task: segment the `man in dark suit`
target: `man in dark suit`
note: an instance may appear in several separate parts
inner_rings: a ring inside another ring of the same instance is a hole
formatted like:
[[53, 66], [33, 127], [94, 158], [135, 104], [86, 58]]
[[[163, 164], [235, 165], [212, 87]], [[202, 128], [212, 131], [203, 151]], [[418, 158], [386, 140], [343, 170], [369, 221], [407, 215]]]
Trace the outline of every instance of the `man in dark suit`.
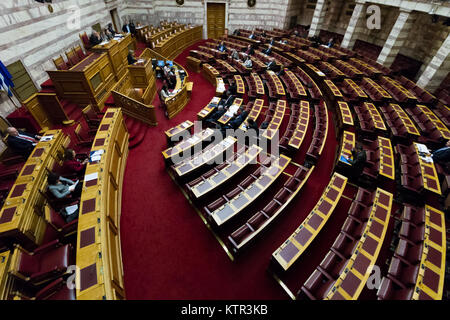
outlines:
[[248, 116], [248, 112], [244, 110], [232, 120], [228, 123], [227, 129], [232, 129], [236, 130]]
[[122, 28], [122, 31], [126, 33], [131, 33], [131, 29], [129, 24], [127, 20], [126, 19]]
[[136, 58], [135, 57], [134, 52], [133, 50], [129, 50], [128, 57], [127, 55], [128, 64], [131, 65], [135, 63], [136, 62], [137, 62]]
[[355, 180], [361, 175], [365, 167], [367, 158], [365, 150], [363, 149], [361, 145], [358, 145], [351, 151], [353, 160], [349, 157], [347, 158], [348, 162], [352, 165], [352, 175]]
[[19, 131], [13, 127], [9, 127], [6, 131], [8, 135], [7, 142], [8, 146], [16, 153], [26, 157], [30, 155], [34, 148], [41, 138], [42, 136], [29, 134], [25, 132]]
[[136, 35], [136, 28], [133, 22], [134, 21], [130, 21], [129, 25], [130, 31], [132, 35]]
[[444, 164], [450, 162], [450, 140], [449, 140], [444, 147], [436, 150], [432, 152], [432, 157], [434, 162], [436, 162], [440, 164]]
[[103, 40], [101, 36], [97, 31], [93, 31], [89, 39], [89, 40], [93, 47], [94, 46], [100, 44]]
[[252, 45], [249, 44], [245, 52], [247, 55], [251, 55], [254, 54], [254, 50], [252, 46]]
[[114, 30], [112, 23], [109, 23], [107, 27], [107, 30], [112, 34], [113, 38], [117, 32]]

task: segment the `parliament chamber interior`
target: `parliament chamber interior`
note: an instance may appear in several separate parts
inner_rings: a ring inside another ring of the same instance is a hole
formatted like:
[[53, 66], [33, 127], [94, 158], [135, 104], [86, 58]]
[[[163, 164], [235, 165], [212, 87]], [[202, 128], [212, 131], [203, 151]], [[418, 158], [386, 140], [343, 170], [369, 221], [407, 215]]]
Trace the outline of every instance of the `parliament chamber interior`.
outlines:
[[0, 130], [0, 300], [448, 300], [450, 296], [450, 270], [448, 265], [450, 192], [450, 2], [446, 1], [326, 0], [155, 0], [15, 1], [2, 1], [0, 25]]

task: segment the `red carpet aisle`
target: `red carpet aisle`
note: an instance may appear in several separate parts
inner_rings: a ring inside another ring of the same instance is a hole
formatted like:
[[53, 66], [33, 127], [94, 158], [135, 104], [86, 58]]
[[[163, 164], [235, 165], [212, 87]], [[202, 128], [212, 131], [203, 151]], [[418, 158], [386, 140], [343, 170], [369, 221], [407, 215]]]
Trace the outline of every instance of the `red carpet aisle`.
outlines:
[[[164, 131], [187, 119], [192, 121], [196, 119], [196, 113], [209, 102], [216, 90], [200, 75], [189, 71], [190, 79], [194, 84], [191, 101], [180, 114], [170, 121], [165, 118], [161, 109], [157, 107], [158, 127], [149, 129], [144, 141], [135, 149], [130, 150], [125, 174], [122, 205], [121, 238], [126, 295], [128, 299], [289, 299], [283, 290], [266, 272], [271, 254], [298, 225], [317, 201], [329, 180], [335, 150], [334, 129], [330, 130], [325, 152], [322, 156], [321, 162], [308, 185], [312, 189], [298, 198], [294, 205], [277, 221], [267, 233], [233, 262], [228, 257], [165, 170], [161, 151], [166, 148]], [[202, 42], [184, 51], [175, 61], [183, 64], [191, 49]]]

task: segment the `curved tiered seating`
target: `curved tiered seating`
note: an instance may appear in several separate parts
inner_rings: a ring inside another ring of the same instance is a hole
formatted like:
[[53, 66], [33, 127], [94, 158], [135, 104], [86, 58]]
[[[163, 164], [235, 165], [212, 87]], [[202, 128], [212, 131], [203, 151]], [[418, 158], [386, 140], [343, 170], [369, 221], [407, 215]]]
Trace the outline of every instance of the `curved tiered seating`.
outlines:
[[337, 173], [335, 173], [323, 193], [316, 205], [305, 219], [289, 238], [278, 248], [272, 253], [272, 262], [279, 266], [285, 271], [289, 269], [293, 264], [299, 258], [312, 242], [320, 233], [320, 231], [329, 219], [341, 197], [347, 182], [347, 178]]
[[387, 129], [385, 124], [378, 110], [372, 103], [364, 102], [363, 104], [354, 106], [355, 113], [357, 114], [358, 120], [359, 125], [362, 132], [371, 136], [374, 136], [377, 132], [381, 134], [385, 133]]
[[269, 98], [276, 99], [280, 98], [284, 96], [285, 96], [285, 91], [283, 86], [278, 76], [273, 71], [269, 70], [261, 76], [266, 80], [267, 80], [267, 85], [269, 93]]
[[345, 61], [341, 60], [337, 60], [333, 62], [333, 65], [343, 72], [348, 77], [352, 79], [361, 79], [361, 78], [366, 75], [360, 70]]
[[295, 130], [292, 134], [288, 144], [292, 148], [298, 150], [302, 144], [305, 136], [308, 129], [310, 116], [310, 107], [308, 101], [301, 101], [300, 103], [299, 118]]
[[[369, 202], [354, 200], [350, 209], [349, 214], [339, 234], [327, 255], [303, 285], [298, 294], [300, 298], [314, 300], [318, 299], [337, 300], [356, 300], [359, 296], [367, 281], [373, 266], [376, 262], [384, 240], [390, 218], [393, 198], [392, 194], [379, 188], [373, 194], [369, 194]], [[360, 211], [352, 209], [360, 206], [365, 217], [361, 220], [353, 215]]]
[[341, 84], [339, 88], [344, 93], [346, 102], [347, 101], [354, 102], [361, 101], [365, 100], [369, 98], [362, 88], [355, 83], [352, 79], [345, 79]]
[[[240, 129], [246, 132], [248, 124], [248, 120], [251, 119], [255, 121], [255, 123], [258, 118], [260, 114], [264, 104], [264, 100], [262, 99], [257, 99], [253, 102], [249, 102], [247, 106], [247, 110], [249, 113], [246, 119], [241, 125], [239, 128]], [[251, 108], [249, 111], [249, 106], [251, 106]]]
[[406, 111], [415, 122], [420, 129], [423, 135], [418, 139], [425, 143], [431, 143], [435, 145], [444, 144], [446, 140], [450, 140], [450, 131], [434, 113], [427, 107], [423, 105], [417, 105], [411, 108], [407, 108]]
[[416, 127], [412, 121], [405, 112], [399, 105], [395, 104], [390, 104], [380, 108], [386, 120], [386, 122], [390, 128], [394, 137], [404, 138], [405, 139], [414, 136], [420, 136], [420, 134]]
[[427, 205], [423, 208], [417, 208], [409, 206], [404, 207], [401, 230], [399, 235], [400, 239], [393, 257], [391, 261], [388, 273], [383, 279], [379, 288], [377, 294], [379, 300], [442, 300], [445, 273], [446, 249], [445, 245], [446, 241], [445, 222], [444, 212]]
[[[235, 189], [218, 199], [214, 201], [204, 208], [205, 211], [215, 223], [218, 226], [220, 226], [235, 216], [257, 199], [260, 195], [270, 187], [275, 180], [279, 177], [291, 160], [291, 159], [283, 155], [279, 156], [281, 157], [275, 159], [267, 158], [267, 161], [260, 166], [257, 170], [242, 181]], [[271, 165], [266, 167], [265, 165]]]
[[296, 67], [294, 72], [303, 83], [307, 86], [310, 97], [315, 101], [319, 101], [322, 97], [322, 92], [312, 78], [301, 68], [300, 67]]
[[266, 130], [263, 132], [262, 137], [266, 138], [266, 139], [270, 140], [275, 136], [279, 129], [284, 117], [287, 105], [286, 101], [284, 100], [278, 100], [276, 104], [276, 108], [272, 113], [269, 107], [268, 113], [265, 120], [263, 121], [270, 121]]
[[396, 101], [401, 102], [417, 102], [417, 97], [409, 91], [402, 86], [399, 82], [391, 78], [386, 76], [382, 76], [379, 81], [380, 84], [393, 96]]
[[371, 79], [366, 77], [364, 77], [361, 82], [361, 85], [364, 89], [367, 94], [368, 94], [372, 101], [376, 102], [387, 101], [393, 98], [392, 97], [386, 90]]
[[288, 92], [289, 96], [289, 98], [293, 100], [297, 100], [307, 96], [306, 90], [305, 89], [299, 80], [294, 74], [293, 72], [287, 69], [285, 69], [284, 74], [280, 77], [283, 81], [284, 82]]
[[324, 148], [328, 132], [328, 113], [325, 101], [315, 105], [315, 119], [316, 123], [311, 144], [306, 154], [306, 158], [315, 164], [317, 162]]
[[302, 166], [300, 166], [292, 177], [287, 180], [281, 189], [277, 192], [272, 200], [260, 211], [255, 214], [244, 224], [229, 235], [228, 239], [232, 245], [235, 252], [241, 249], [246, 245], [268, 226], [289, 204], [301, 190], [308, 180], [309, 177], [314, 169], [314, 166], [308, 169]]

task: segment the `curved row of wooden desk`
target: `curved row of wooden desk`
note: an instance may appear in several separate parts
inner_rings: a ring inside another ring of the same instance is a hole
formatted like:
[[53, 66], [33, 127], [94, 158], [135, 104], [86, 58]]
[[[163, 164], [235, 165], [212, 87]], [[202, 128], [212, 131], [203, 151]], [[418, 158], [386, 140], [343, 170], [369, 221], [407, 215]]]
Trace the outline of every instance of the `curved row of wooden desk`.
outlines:
[[70, 138], [63, 133], [62, 130], [50, 130], [45, 133], [43, 137], [48, 137], [52, 136], [52, 140], [39, 142], [32, 153], [27, 160], [9, 193], [4, 205], [0, 211], [0, 242], [7, 244], [19, 244], [26, 249], [31, 251], [42, 243], [47, 225], [44, 217], [38, 214], [35, 208], [42, 208], [45, 202], [45, 198], [42, 193], [45, 193], [47, 188], [47, 170], [51, 170], [63, 153], [63, 148], [69, 146]]
[[154, 49], [155, 51], [163, 56], [167, 57], [168, 59], [172, 59], [182, 52], [185, 48], [199, 40], [203, 39], [202, 38], [203, 26], [196, 26], [196, 27], [185, 29], [180, 32], [176, 32], [167, 38], [156, 45]]
[[81, 199], [77, 235], [76, 268], [76, 298], [82, 300], [110, 300], [125, 299], [120, 238], [121, 197], [124, 171], [128, 154], [128, 139], [129, 135], [120, 108], [109, 108], [101, 122], [90, 152], [103, 150], [100, 161], [89, 163], [86, 169], [86, 174]]

